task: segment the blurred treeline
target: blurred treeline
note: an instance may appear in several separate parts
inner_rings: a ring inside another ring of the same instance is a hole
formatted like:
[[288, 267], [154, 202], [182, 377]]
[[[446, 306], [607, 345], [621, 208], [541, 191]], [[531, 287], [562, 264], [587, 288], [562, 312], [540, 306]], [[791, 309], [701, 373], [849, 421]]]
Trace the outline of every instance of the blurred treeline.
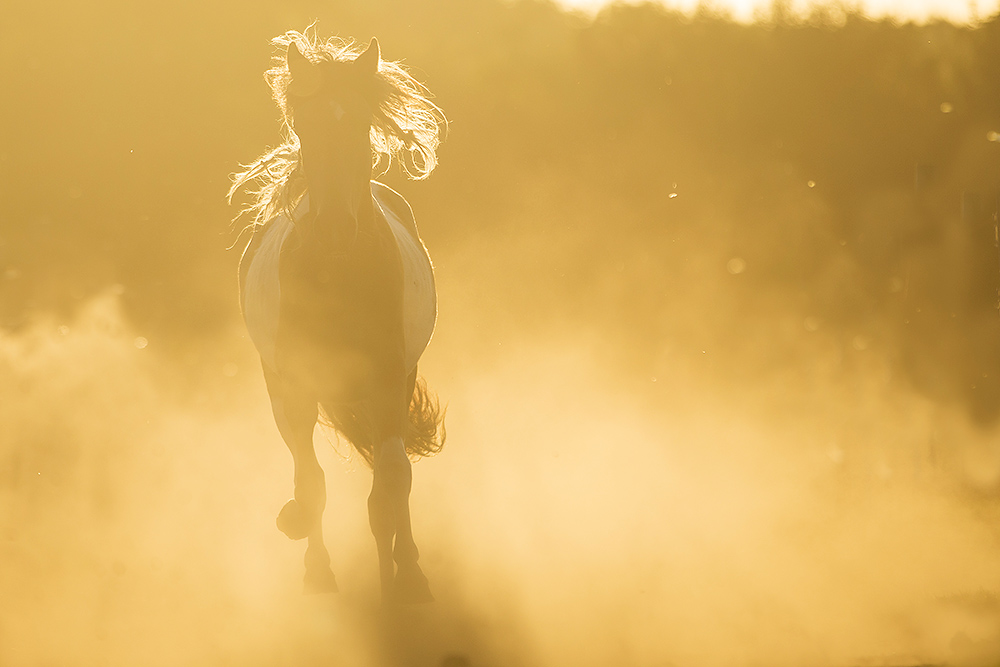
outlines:
[[111, 285], [122, 285], [127, 312], [155, 348], [180, 352], [230, 333], [238, 317], [231, 209], [224, 200], [231, 171], [278, 141], [277, 113], [261, 77], [271, 55], [268, 38], [318, 19], [320, 33], [380, 39], [384, 57], [409, 63], [453, 121], [438, 169], [426, 183], [409, 184], [393, 170], [383, 179], [407, 194], [439, 269], [443, 327], [474, 317], [481, 331], [591, 331], [622, 368], [646, 376], [669, 376], [671, 361], [700, 353], [722, 360], [712, 372], [747, 379], [791, 363], [808, 375], [813, 334], [840, 345], [836, 363], [865, 364], [867, 358], [937, 401], [962, 403], [983, 426], [1000, 417], [1000, 317], [997, 312], [998, 256], [994, 238], [1000, 159], [1000, 19], [974, 26], [897, 24], [831, 8], [798, 18], [778, 4], [750, 26], [705, 9], [690, 17], [651, 5], [610, 7], [592, 19], [540, 2], [484, 0], [133, 3], [3, 3], [0, 20], [0, 326], [14, 331], [41, 311], [67, 317], [79, 303]]

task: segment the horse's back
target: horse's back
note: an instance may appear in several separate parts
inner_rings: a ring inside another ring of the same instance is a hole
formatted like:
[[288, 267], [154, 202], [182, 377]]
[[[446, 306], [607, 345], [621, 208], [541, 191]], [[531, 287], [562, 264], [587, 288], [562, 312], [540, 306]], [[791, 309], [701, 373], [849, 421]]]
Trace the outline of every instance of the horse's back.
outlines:
[[[411, 209], [403, 197], [383, 184], [373, 181], [371, 185], [376, 215], [381, 215], [393, 233], [403, 267], [403, 314], [405, 345], [405, 363], [408, 374], [415, 368], [433, 333], [437, 312], [433, 267], [426, 249], [420, 240]], [[278, 215], [256, 231], [242, 258], [240, 268], [241, 306], [248, 332], [265, 365], [276, 371], [275, 344], [277, 336], [281, 294], [279, 267], [282, 247], [295, 225], [286, 216]], [[305, 197], [296, 211], [296, 218], [308, 211], [308, 201]]]

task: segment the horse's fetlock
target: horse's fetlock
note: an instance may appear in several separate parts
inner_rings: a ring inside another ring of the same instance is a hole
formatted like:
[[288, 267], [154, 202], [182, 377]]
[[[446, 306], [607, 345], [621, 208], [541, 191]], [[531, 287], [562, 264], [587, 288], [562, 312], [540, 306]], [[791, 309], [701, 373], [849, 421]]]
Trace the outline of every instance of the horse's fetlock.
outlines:
[[412, 540], [402, 540], [398, 538], [393, 551], [393, 559], [398, 564], [404, 564], [415, 563], [419, 558], [419, 552], [415, 544]]
[[313, 570], [319, 568], [325, 568], [329, 567], [330, 559], [327, 549], [323, 545], [310, 544], [307, 548], [304, 559], [304, 562], [307, 570]]

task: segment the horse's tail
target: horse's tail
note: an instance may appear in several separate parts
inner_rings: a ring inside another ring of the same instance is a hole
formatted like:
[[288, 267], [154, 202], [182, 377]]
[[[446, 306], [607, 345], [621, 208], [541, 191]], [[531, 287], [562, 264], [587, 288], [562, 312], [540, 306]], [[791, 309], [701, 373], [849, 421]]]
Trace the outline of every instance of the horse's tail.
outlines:
[[[404, 437], [404, 444], [407, 454], [412, 458], [434, 455], [442, 450], [446, 437], [444, 422], [445, 410], [441, 408], [435, 395], [428, 389], [424, 380], [418, 377], [410, 400], [407, 427]], [[375, 441], [371, 417], [363, 403], [346, 405], [321, 402], [320, 420], [325, 425], [331, 427], [348, 440], [369, 467], [373, 465]]]
[[440, 406], [438, 399], [427, 387], [423, 378], [417, 376], [413, 393], [410, 400], [408, 426], [404, 439], [404, 443], [407, 454], [412, 457], [431, 456], [441, 451], [446, 439], [446, 430], [444, 424], [445, 411]]

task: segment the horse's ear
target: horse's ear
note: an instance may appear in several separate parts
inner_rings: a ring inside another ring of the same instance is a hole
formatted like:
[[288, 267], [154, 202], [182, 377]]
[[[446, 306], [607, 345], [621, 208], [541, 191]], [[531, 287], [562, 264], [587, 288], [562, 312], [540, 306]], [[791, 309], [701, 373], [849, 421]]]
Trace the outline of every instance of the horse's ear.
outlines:
[[355, 59], [355, 65], [360, 68], [363, 73], [370, 75], [377, 74], [380, 60], [380, 48], [377, 39], [373, 37], [367, 49]]
[[318, 90], [322, 81], [322, 75], [318, 67], [310, 62], [301, 52], [297, 42], [293, 42], [288, 48], [286, 58], [288, 70], [291, 76], [291, 80], [286, 91], [293, 96], [304, 97], [310, 96]]

